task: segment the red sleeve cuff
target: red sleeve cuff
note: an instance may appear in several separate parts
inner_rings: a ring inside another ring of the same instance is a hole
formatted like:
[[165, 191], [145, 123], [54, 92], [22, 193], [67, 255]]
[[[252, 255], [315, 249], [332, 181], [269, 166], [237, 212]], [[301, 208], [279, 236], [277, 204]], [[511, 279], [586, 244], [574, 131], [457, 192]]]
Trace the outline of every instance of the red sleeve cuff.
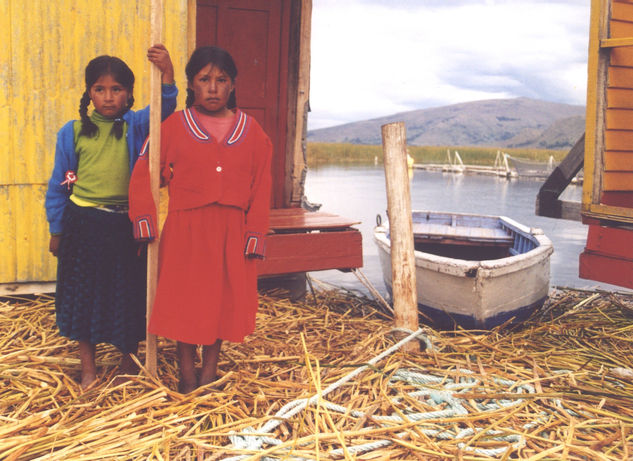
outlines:
[[261, 233], [253, 232], [248, 231], [250, 232], [246, 232], [245, 239], [246, 240], [244, 254], [248, 257], [256, 258], [260, 259], [264, 259], [265, 253], [265, 244], [264, 237]]
[[154, 228], [152, 216], [141, 216], [136, 218], [134, 222], [134, 240], [141, 242], [149, 242], [153, 241], [156, 237], [155, 226]]

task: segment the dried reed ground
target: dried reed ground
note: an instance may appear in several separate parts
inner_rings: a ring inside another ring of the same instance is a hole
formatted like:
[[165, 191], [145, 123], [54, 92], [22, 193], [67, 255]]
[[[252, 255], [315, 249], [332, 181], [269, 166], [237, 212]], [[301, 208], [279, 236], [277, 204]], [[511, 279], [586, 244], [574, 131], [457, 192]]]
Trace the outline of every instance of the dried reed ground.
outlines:
[[[140, 459], [217, 459], [240, 454], [259, 460], [264, 454], [274, 458], [349, 459], [491, 459], [479, 450], [495, 448], [503, 450], [496, 459], [633, 459], [633, 382], [613, 368], [633, 368], [633, 299], [622, 294], [556, 290], [546, 305], [522, 326], [483, 332], [430, 332], [434, 351], [415, 353], [396, 352], [322, 399], [346, 407], [346, 413], [336, 413], [321, 405], [309, 407], [275, 429], [271, 435], [283, 441], [287, 452], [264, 444], [262, 452], [232, 449], [228, 434], [262, 426], [284, 405], [298, 398], [310, 397], [394, 344], [391, 321], [379, 312], [373, 302], [329, 289], [294, 305], [275, 292], [262, 295], [257, 331], [242, 344], [225, 344], [219, 365], [222, 376], [217, 389], [185, 396], [175, 392], [177, 374], [174, 345], [167, 341], [160, 342], [159, 378], [155, 379], [142, 374], [117, 387], [110, 381], [119, 355], [110, 347], [98, 347], [101, 383], [83, 393], [76, 383], [80, 371], [75, 345], [58, 336], [54, 317], [54, 298], [45, 295], [32, 299], [5, 299], [0, 304], [0, 460]], [[456, 379], [470, 370], [481, 385], [465, 396], [467, 408], [502, 396], [519, 404], [508, 410], [470, 412], [466, 415], [429, 419], [418, 425], [411, 422], [379, 422], [377, 416], [437, 411], [423, 399], [407, 396], [416, 387], [389, 379], [396, 370], [414, 368], [432, 375]], [[428, 435], [433, 428], [453, 431], [470, 428], [484, 430], [460, 440], [442, 440]], [[537, 393], [517, 395], [515, 389], [495, 383], [494, 376], [533, 386]], [[391, 445], [355, 455], [350, 448], [361, 443], [385, 439]], [[491, 429], [522, 436], [522, 443], [513, 446], [489, 436]], [[364, 412], [364, 416], [352, 415], [352, 409]], [[343, 448], [341, 457], [330, 450]]]

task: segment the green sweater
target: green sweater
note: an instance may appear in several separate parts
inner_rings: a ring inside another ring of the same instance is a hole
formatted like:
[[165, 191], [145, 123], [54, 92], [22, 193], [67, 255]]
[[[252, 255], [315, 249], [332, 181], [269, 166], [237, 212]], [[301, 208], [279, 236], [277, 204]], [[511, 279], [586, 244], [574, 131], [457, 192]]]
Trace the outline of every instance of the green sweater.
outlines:
[[81, 129], [81, 121], [74, 122], [75, 149], [78, 157], [77, 180], [73, 187], [72, 200], [81, 205], [116, 205], [127, 204], [128, 198], [128, 189], [130, 177], [129, 160], [126, 137], [127, 131], [127, 123], [124, 123], [123, 136], [119, 140], [112, 132], [113, 120], [104, 117], [94, 110], [90, 118], [98, 126], [98, 132], [94, 137], [78, 136]]

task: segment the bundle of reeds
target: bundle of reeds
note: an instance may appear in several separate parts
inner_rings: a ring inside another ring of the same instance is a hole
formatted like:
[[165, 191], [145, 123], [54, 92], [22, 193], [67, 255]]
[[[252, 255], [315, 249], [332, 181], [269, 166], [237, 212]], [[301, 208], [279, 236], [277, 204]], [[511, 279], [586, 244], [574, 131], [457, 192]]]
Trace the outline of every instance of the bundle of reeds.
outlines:
[[[178, 379], [174, 345], [169, 341], [159, 341], [159, 374], [155, 379], [143, 372], [118, 386], [111, 380], [118, 360], [117, 352], [109, 346], [98, 347], [99, 384], [82, 392], [76, 381], [80, 373], [75, 345], [56, 334], [53, 296], [5, 299], [0, 306], [0, 460], [140, 459], [220, 459], [242, 455], [249, 459], [497, 459], [630, 459], [633, 455], [633, 379], [627, 375], [633, 367], [633, 300], [625, 294], [557, 289], [547, 304], [526, 323], [487, 331], [430, 332], [433, 349], [414, 354], [397, 351], [363, 370], [356, 377], [323, 395], [324, 390], [396, 343], [391, 320], [377, 310], [373, 302], [335, 290], [320, 291], [300, 303], [291, 303], [278, 291], [262, 295], [257, 330], [242, 344], [226, 344], [221, 356], [219, 382], [185, 396], [174, 391]], [[288, 419], [275, 416], [286, 404], [313, 397], [309, 404]], [[414, 377], [421, 375], [434, 379], [421, 385]], [[460, 399], [458, 412], [452, 399]], [[434, 401], [435, 394], [449, 397]]]

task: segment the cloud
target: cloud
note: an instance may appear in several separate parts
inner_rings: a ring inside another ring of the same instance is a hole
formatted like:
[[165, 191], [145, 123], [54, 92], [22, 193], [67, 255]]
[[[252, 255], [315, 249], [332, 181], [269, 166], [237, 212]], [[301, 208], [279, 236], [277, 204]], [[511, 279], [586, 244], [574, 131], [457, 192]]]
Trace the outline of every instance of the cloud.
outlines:
[[523, 96], [573, 104], [584, 104], [586, 89], [586, 57], [588, 41], [589, 0], [426, 0], [422, 1], [402, 0], [390, 2], [374, 0], [316, 0], [313, 5], [310, 129], [314, 129], [411, 110], [488, 98], [507, 98]]

